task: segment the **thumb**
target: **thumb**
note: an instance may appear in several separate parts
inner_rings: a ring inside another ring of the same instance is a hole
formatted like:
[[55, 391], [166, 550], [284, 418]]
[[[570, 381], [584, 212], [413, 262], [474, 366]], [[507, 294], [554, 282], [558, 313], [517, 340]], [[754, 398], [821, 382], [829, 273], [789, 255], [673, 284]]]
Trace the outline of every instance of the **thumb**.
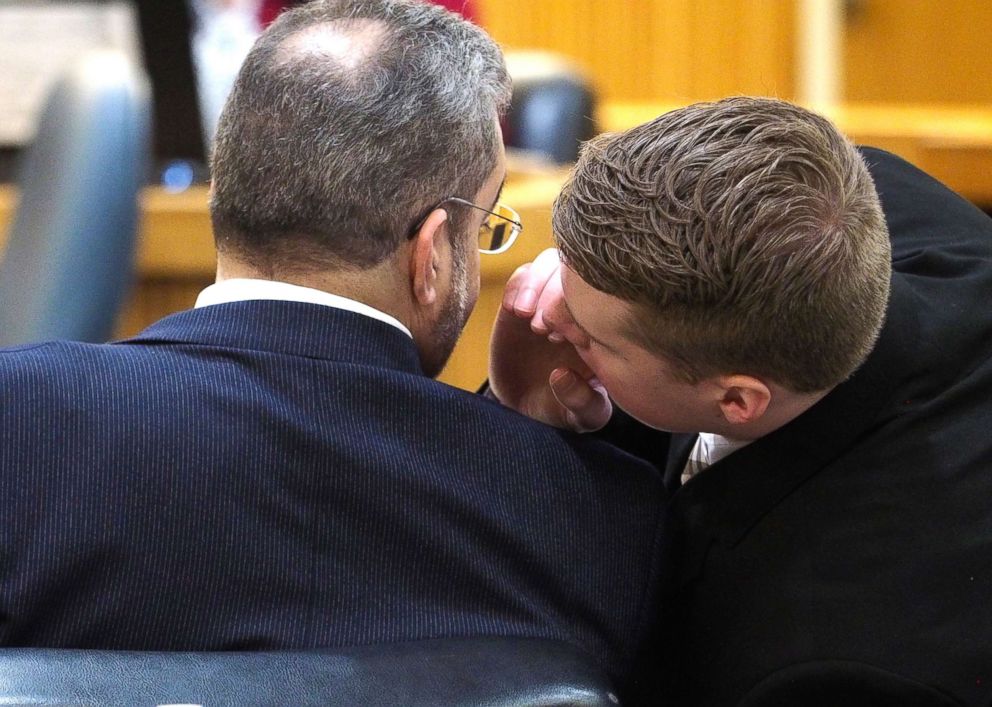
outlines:
[[558, 402], [565, 410], [565, 423], [568, 428], [578, 432], [586, 432], [598, 430], [607, 424], [612, 414], [612, 405], [605, 388], [596, 378], [585, 379], [569, 368], [557, 368], [550, 374], [549, 383], [553, 394]]

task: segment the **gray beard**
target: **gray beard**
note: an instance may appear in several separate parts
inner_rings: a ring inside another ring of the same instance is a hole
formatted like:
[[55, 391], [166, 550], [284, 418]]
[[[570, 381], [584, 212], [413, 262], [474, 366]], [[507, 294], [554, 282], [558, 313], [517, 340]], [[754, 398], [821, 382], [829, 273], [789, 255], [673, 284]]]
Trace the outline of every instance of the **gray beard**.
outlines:
[[468, 293], [467, 268], [461, 253], [456, 253], [453, 259], [452, 286], [451, 294], [440, 310], [438, 319], [429, 348], [422, 356], [422, 366], [426, 375], [434, 379], [440, 374], [447, 362], [459, 338], [471, 312]]

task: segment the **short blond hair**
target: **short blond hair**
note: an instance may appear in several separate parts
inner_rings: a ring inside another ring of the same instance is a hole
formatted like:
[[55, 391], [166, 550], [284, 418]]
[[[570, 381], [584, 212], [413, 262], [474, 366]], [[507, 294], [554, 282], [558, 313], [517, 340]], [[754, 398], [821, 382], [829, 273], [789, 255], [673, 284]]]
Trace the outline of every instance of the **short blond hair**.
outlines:
[[784, 101], [758, 98], [735, 98], [689, 106], [622, 133], [602, 135], [588, 143], [553, 209], [553, 229], [563, 259], [588, 285], [634, 304], [636, 315], [627, 324], [629, 333], [646, 348], [670, 361], [682, 379], [693, 383], [709, 375], [739, 373], [766, 377], [799, 392], [826, 391], [844, 380], [867, 358], [882, 326], [888, 296], [891, 265], [888, 231], [874, 184], [861, 154], [827, 119]]

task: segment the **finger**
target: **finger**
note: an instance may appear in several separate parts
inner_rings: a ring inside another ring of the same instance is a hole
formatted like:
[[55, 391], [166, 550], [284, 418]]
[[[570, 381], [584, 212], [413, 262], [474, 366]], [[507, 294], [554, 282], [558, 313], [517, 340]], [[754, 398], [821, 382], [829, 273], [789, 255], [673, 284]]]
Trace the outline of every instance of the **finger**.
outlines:
[[[531, 327], [534, 332], [544, 336], [553, 333], [554, 325], [549, 314], [557, 311], [563, 304], [563, 293], [560, 275], [560, 266], [558, 266], [547, 282], [539, 297], [535, 313], [531, 321]], [[564, 340], [559, 332], [558, 340]]]
[[604, 387], [595, 379], [586, 380], [570, 369], [559, 368], [550, 373], [549, 384], [555, 397], [565, 410], [565, 424], [574, 431], [585, 432], [597, 430], [606, 425], [612, 415], [612, 405]]
[[516, 268], [505, 285], [501, 307], [510, 312], [514, 312], [515, 308], [515, 303], [518, 298], [522, 284], [526, 281], [528, 273], [532, 263], [526, 263]]
[[556, 275], [560, 263], [556, 249], [552, 248], [541, 252], [530, 265], [525, 274], [521, 276], [519, 289], [513, 305], [513, 310], [519, 317], [530, 317], [535, 314], [541, 295], [549, 281]]

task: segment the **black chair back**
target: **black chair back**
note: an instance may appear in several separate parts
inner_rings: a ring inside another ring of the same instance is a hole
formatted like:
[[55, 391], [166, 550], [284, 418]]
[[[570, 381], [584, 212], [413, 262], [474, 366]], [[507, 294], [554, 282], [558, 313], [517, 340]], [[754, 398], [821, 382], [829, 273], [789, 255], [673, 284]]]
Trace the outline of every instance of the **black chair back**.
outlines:
[[25, 153], [18, 180], [20, 195], [4, 251], [0, 256], [0, 347], [56, 339], [102, 342], [111, 338], [117, 315], [132, 279], [138, 214], [138, 192], [145, 179], [149, 148], [150, 95], [144, 74], [120, 53], [102, 50], [84, 56], [55, 84], [44, 106], [35, 139]]
[[475, 639], [442, 639], [311, 652], [151, 652], [16, 648], [0, 649], [0, 704], [71, 705], [367, 705], [422, 707], [552, 707], [556, 706], [613, 707], [619, 703], [606, 676], [589, 657], [566, 643], [538, 639], [483, 638]]
[[580, 143], [596, 135], [595, 117], [596, 97], [590, 84], [578, 68], [558, 55], [546, 52], [508, 52], [506, 56], [508, 69], [513, 79], [513, 91], [510, 108], [504, 124], [506, 146], [540, 155], [550, 163], [563, 164], [577, 160]]

